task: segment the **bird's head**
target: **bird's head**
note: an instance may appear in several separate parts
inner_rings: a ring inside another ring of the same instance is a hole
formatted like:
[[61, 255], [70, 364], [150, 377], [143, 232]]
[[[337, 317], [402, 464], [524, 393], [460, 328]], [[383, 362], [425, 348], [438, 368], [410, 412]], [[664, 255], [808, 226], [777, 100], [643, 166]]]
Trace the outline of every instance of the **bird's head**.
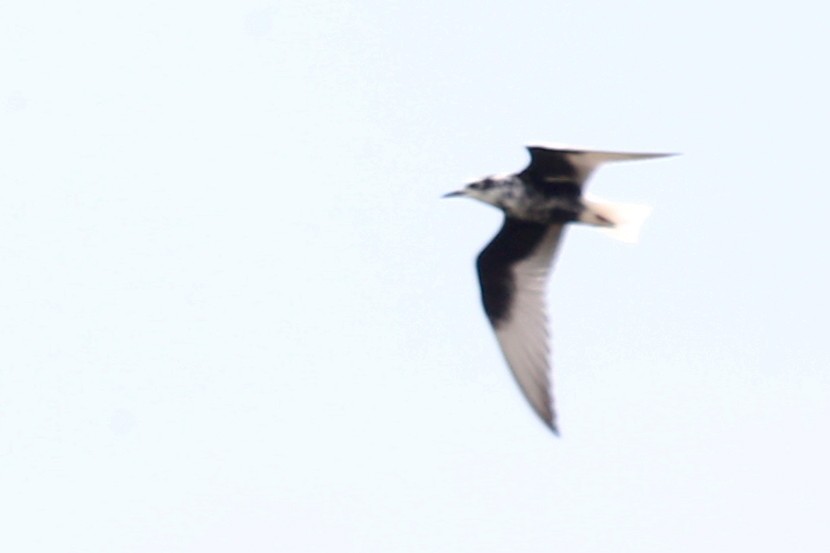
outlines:
[[505, 196], [509, 195], [512, 185], [511, 177], [506, 177], [490, 176], [466, 185], [463, 189], [445, 194], [444, 197], [465, 197], [472, 198], [497, 207], [501, 207], [504, 202]]

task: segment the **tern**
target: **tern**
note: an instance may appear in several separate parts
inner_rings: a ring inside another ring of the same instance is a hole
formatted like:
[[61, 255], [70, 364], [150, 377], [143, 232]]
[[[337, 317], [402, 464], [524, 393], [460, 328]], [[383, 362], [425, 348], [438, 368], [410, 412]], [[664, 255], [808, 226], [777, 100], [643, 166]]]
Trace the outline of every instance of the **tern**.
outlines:
[[547, 282], [566, 223], [582, 223], [602, 228], [621, 240], [634, 242], [640, 225], [650, 211], [649, 207], [601, 202], [585, 197], [584, 187], [594, 170], [606, 162], [651, 159], [676, 155], [664, 153], [634, 153], [603, 151], [564, 146], [535, 145], [526, 147], [531, 157], [529, 165], [519, 173], [490, 176], [469, 184], [461, 190], [449, 193], [444, 197], [469, 197], [499, 208], [504, 214], [504, 222], [499, 232], [478, 256], [476, 265], [480, 284], [483, 307], [505, 358], [521, 390], [535, 412], [554, 434], [559, 434], [552, 397], [549, 336], [545, 298]]

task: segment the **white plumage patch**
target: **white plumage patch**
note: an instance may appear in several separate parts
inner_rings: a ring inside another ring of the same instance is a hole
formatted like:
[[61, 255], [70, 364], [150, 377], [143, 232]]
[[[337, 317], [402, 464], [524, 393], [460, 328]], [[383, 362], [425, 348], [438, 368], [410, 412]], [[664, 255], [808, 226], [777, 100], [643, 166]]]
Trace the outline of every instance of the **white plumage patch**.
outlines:
[[626, 243], [633, 244], [638, 242], [642, 226], [652, 211], [652, 207], [640, 204], [616, 203], [601, 201], [586, 194], [583, 200], [586, 209], [580, 216], [580, 221], [597, 227], [602, 232], [613, 238]]

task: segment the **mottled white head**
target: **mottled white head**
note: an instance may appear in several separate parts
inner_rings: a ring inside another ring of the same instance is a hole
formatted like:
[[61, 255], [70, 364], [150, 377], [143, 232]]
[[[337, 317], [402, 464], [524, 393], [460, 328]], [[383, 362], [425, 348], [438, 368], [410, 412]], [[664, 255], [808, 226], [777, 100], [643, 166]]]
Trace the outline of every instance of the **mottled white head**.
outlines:
[[522, 182], [514, 175], [505, 175], [501, 176], [490, 176], [468, 184], [464, 189], [446, 194], [444, 197], [469, 197], [502, 209], [507, 209], [511, 207], [512, 201], [523, 192]]

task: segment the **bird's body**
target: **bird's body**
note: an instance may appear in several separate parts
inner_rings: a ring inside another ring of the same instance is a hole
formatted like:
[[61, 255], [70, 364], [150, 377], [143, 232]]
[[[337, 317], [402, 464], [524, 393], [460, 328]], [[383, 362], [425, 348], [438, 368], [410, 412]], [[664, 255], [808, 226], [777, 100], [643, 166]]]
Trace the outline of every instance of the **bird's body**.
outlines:
[[499, 177], [489, 177], [480, 182], [489, 187], [488, 191], [494, 200], [493, 205], [503, 210], [506, 216], [519, 220], [544, 224], [562, 223], [571, 221], [578, 215], [581, 207], [579, 188], [573, 186], [567, 182], [551, 183], [547, 186], [535, 186], [531, 185], [519, 175], [507, 175]]
[[553, 431], [557, 432], [550, 382], [550, 359], [545, 297], [546, 283], [566, 223], [577, 222], [624, 231], [634, 218], [645, 216], [647, 210], [601, 203], [585, 199], [583, 192], [584, 185], [595, 168], [603, 162], [656, 158], [671, 154], [650, 154], [607, 152], [564, 147], [530, 146], [531, 163], [522, 171], [515, 174], [487, 177], [447, 196], [467, 196], [495, 206], [505, 213], [505, 221], [500, 231], [478, 256], [477, 263], [483, 306], [507, 361], [520, 387], [536, 413]]

